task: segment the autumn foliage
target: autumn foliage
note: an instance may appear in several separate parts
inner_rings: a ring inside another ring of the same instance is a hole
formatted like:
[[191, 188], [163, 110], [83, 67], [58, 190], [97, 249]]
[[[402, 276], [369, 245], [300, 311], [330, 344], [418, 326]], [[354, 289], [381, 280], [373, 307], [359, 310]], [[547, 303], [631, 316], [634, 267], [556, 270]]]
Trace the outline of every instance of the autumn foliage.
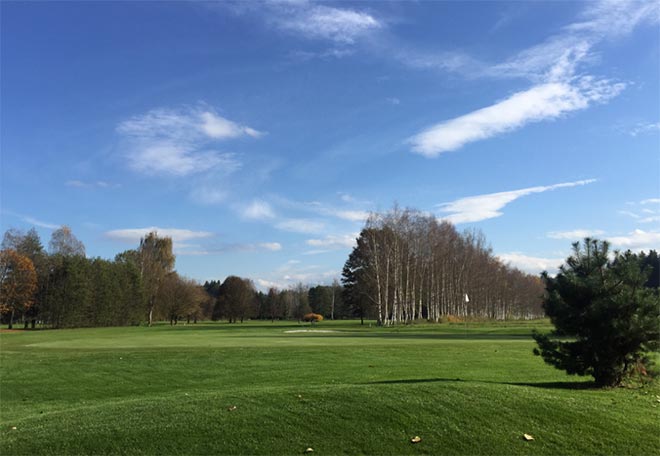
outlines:
[[14, 250], [9, 250], [0, 251], [0, 313], [10, 314], [9, 327], [11, 329], [13, 325], [13, 321], [16, 314], [23, 314], [34, 304], [34, 296], [37, 289], [37, 276], [33, 263], [29, 258], [18, 253]]
[[319, 322], [323, 320], [323, 316], [319, 314], [313, 313], [308, 313], [303, 316], [303, 321], [310, 322]]

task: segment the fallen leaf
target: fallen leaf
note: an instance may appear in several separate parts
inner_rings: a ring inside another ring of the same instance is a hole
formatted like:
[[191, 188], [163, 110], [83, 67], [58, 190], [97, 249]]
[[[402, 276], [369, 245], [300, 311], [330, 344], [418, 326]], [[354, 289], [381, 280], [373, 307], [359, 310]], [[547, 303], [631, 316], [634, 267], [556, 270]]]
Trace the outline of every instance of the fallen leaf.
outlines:
[[416, 436], [411, 439], [411, 443], [417, 443], [421, 442], [421, 438], [422, 437]]
[[237, 409], [237, 406], [233, 405], [229, 407], [228, 406], [228, 411], [233, 411]]
[[310, 453], [314, 451], [313, 448], [309, 447], [305, 450], [305, 453]]
[[527, 433], [523, 434], [523, 439], [527, 441], [533, 441], [534, 439], [534, 437], [529, 434], [525, 434]]

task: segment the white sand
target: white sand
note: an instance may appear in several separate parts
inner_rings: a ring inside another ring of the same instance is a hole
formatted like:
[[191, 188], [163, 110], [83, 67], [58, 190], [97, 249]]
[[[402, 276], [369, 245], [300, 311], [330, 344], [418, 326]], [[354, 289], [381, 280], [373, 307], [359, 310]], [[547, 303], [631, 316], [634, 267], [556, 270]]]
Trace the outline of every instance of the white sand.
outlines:
[[330, 330], [326, 330], [302, 329], [300, 330], [293, 330], [283, 331], [286, 333], [335, 333], [340, 331]]

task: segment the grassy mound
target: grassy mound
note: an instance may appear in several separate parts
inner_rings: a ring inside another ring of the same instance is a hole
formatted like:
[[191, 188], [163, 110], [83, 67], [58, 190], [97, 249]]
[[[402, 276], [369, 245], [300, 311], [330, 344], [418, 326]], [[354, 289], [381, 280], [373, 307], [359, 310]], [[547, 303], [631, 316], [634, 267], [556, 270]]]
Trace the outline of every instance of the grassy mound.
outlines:
[[[588, 379], [565, 376], [532, 355], [531, 328], [548, 328], [545, 322], [441, 324], [386, 328], [361, 326], [356, 322], [324, 322], [314, 327], [334, 332], [289, 332], [306, 327], [288, 323], [205, 324], [171, 327], [110, 328], [1, 333], [0, 433], [3, 454], [301, 454], [310, 446], [316, 454], [654, 454], [659, 447], [660, 389], [656, 384], [645, 388], [597, 390]], [[524, 441], [522, 434], [531, 434], [535, 441]], [[411, 444], [412, 436], [421, 436], [420, 443]]]

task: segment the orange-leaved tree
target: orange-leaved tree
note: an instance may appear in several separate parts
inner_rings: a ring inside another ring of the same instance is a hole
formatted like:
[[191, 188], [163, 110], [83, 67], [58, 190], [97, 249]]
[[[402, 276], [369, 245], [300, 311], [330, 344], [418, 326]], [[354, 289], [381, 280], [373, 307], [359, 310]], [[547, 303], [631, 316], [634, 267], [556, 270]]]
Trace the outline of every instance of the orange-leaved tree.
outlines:
[[303, 316], [303, 321], [308, 321], [312, 323], [317, 322], [319, 322], [323, 320], [323, 316], [319, 314], [313, 313], [308, 313]]
[[33, 305], [35, 293], [37, 289], [37, 275], [32, 261], [27, 257], [16, 252], [15, 250], [8, 249], [0, 251], [0, 313], [10, 315], [8, 328], [12, 330], [14, 318], [16, 313], [24, 313]]

